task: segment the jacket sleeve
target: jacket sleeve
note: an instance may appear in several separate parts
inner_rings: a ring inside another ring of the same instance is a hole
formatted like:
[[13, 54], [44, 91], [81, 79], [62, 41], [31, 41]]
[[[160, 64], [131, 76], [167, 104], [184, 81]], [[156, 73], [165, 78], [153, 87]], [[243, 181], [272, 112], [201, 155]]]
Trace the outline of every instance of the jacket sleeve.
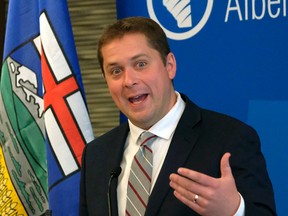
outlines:
[[233, 174], [238, 190], [244, 199], [245, 205], [245, 216], [264, 215], [276, 215], [276, 209], [275, 205], [273, 188], [267, 170], [265, 159], [261, 151], [260, 141], [258, 136], [255, 130], [249, 126], [241, 129], [241, 135], [238, 142], [233, 147], [231, 161], [231, 166]]
[[84, 149], [82, 156], [82, 164], [81, 173], [80, 188], [79, 211], [79, 216], [88, 216], [87, 204], [86, 199], [86, 194], [85, 173], [85, 169], [86, 153], [87, 145]]

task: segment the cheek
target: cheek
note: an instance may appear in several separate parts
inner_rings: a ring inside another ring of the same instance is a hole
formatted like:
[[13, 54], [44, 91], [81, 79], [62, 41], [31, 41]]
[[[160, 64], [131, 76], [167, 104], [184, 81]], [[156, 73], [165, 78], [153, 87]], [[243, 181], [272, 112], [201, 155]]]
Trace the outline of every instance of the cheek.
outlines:
[[162, 72], [158, 74], [158, 76], [153, 77], [155, 78], [151, 78], [151, 82], [154, 83], [154, 86], [159, 89], [164, 88], [166, 88], [168, 84], [169, 86], [170, 84], [172, 79], [171, 78], [169, 73], [168, 72], [168, 71], [162, 69], [161, 71]]
[[122, 85], [118, 82], [109, 82], [108, 80], [107, 84], [110, 94], [115, 103], [118, 104], [121, 99], [122, 89]]
[[120, 108], [121, 102], [120, 92], [113, 89], [110, 89], [110, 94], [112, 99], [117, 107]]
[[116, 95], [119, 90], [116, 84], [112, 82], [107, 81], [107, 85], [110, 93], [113, 98], [114, 96], [115, 95]]

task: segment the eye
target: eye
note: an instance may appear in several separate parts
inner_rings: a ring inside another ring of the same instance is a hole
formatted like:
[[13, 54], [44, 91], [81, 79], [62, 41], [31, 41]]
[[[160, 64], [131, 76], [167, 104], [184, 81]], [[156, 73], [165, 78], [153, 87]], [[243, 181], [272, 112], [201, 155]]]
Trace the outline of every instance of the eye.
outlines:
[[147, 64], [147, 62], [142, 61], [138, 61], [140, 62], [136, 62], [138, 63], [136, 64], [137, 68], [141, 68], [140, 69], [145, 67]]
[[111, 68], [110, 72], [112, 76], [116, 76], [120, 74], [122, 72], [121, 68], [117, 67], [113, 68]]

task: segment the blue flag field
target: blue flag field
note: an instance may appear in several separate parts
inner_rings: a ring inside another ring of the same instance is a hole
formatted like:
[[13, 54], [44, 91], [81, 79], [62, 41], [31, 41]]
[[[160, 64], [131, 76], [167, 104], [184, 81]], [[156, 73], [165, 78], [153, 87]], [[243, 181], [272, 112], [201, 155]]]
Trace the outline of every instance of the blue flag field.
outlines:
[[86, 104], [84, 91], [66, 0], [43, 1], [33, 0], [20, 1], [10, 0], [9, 5], [2, 67], [0, 93], [0, 215], [43, 215], [49, 213], [53, 215], [78, 215], [80, 169], [82, 152], [86, 144], [94, 138]]

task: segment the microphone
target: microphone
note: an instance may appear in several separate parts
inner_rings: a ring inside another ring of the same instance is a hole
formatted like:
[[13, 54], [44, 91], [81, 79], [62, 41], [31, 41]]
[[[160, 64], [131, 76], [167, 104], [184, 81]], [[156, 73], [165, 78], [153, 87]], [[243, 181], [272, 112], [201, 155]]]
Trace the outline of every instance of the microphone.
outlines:
[[111, 183], [113, 179], [119, 176], [122, 170], [120, 166], [114, 169], [110, 172], [110, 178], [108, 184], [107, 198], [108, 200], [108, 208], [109, 216], [112, 216], [111, 200]]

